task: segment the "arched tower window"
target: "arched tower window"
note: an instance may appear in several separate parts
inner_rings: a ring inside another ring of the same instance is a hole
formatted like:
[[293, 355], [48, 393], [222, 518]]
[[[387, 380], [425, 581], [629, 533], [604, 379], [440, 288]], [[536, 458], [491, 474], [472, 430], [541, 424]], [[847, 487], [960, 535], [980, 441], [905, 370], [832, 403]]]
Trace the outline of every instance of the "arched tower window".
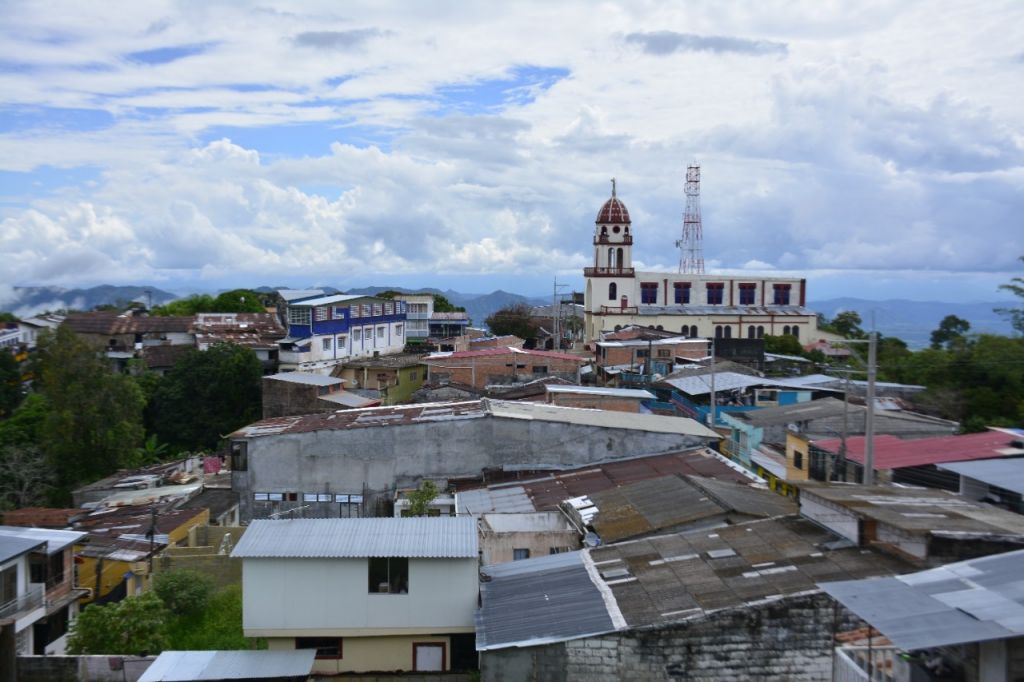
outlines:
[[724, 329], [724, 337], [727, 338], [731, 338], [731, 326], [726, 325]]
[[723, 337], [723, 330], [722, 326], [719, 325], [715, 327], [715, 339], [719, 339]]
[[613, 282], [609, 284], [608, 296], [609, 300], [613, 301], [617, 299], [617, 283]]
[[757, 338], [759, 338], [760, 339], [764, 337], [764, 327], [759, 325], [757, 328]]
[[690, 336], [694, 338], [698, 337], [698, 330], [696, 325], [692, 325], [690, 328]]
[[794, 325], [791, 330], [793, 336], [798, 339], [799, 337], [799, 330], [798, 326]]
[[749, 326], [748, 329], [748, 333], [747, 335], [748, 339], [752, 339], [756, 338], [756, 330], [754, 326]]
[[790, 335], [791, 331], [790, 330], [790, 326], [786, 324], [783, 328], [783, 335]]
[[609, 248], [607, 255], [607, 267], [611, 268], [615, 268], [614, 259], [614, 250]]
[[624, 264], [623, 254], [623, 250], [621, 247], [617, 249], [616, 267], [622, 268]]

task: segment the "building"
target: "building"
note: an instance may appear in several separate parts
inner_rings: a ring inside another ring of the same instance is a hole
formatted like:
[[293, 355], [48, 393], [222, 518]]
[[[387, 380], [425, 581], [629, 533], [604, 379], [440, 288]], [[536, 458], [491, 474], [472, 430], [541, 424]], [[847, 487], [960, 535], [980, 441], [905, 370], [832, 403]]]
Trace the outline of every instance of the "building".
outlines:
[[652, 401], [656, 399], [655, 395], [646, 390], [611, 388], [588, 386], [560, 385], [545, 385], [547, 403], [561, 406], [619, 411], [637, 413], [650, 411], [643, 407], [644, 401]]
[[406, 294], [395, 295], [394, 300], [404, 302], [407, 310], [407, 326], [406, 337], [411, 342], [425, 342], [429, 339], [446, 339], [465, 335], [469, 322], [468, 314], [462, 311], [450, 312], [443, 312], [435, 311], [435, 302], [434, 295], [428, 293]]
[[987, 502], [1024, 515], [1024, 458], [1016, 457], [1001, 458], [947, 463], [936, 465], [940, 471], [953, 473], [959, 477], [958, 492], [969, 499]]
[[806, 307], [806, 279], [766, 277], [751, 275], [700, 274], [669, 272], [637, 272], [632, 261], [633, 231], [628, 209], [618, 197], [613, 183], [612, 195], [598, 211], [593, 237], [593, 265], [585, 268], [585, 333], [587, 341], [599, 340], [603, 333], [631, 325], [647, 326], [683, 334], [690, 337], [761, 338], [768, 335], [793, 335], [804, 343], [815, 343], [819, 337], [816, 314]]
[[21, 334], [21, 342], [27, 350], [33, 350], [37, 347], [39, 335], [46, 330], [55, 330], [65, 319], [65, 315], [47, 313], [24, 319], [18, 321], [18, 328]]
[[632, 370], [634, 373], [667, 375], [671, 373], [677, 364], [684, 364], [708, 358], [709, 346], [707, 339], [676, 338], [612, 340], [599, 341], [595, 343], [596, 350], [595, 361], [598, 369], [611, 368]]
[[479, 527], [482, 563], [490, 565], [562, 553], [579, 549], [581, 545], [581, 533], [559, 512], [485, 513], [480, 518]]
[[329, 412], [347, 408], [368, 407], [378, 405], [380, 401], [344, 390], [345, 379], [308, 372], [286, 372], [264, 377], [262, 381], [262, 415], [264, 419], [278, 417]]
[[972, 559], [906, 575], [821, 583], [819, 587], [875, 631], [874, 641], [860, 642], [860, 646], [841, 646], [836, 649], [834, 680], [865, 680], [884, 671], [886, 680], [894, 682], [935, 679], [977, 680], [982, 682], [1024, 679], [1024, 599], [1020, 587], [1021, 567], [1024, 563], [1024, 550]]
[[129, 312], [125, 313], [109, 312], [70, 313], [61, 323], [97, 347], [104, 348], [110, 357], [116, 357], [110, 354], [127, 353], [132, 354], [136, 351], [151, 345], [184, 345], [191, 346], [195, 344], [193, 325], [194, 318], [190, 316], [151, 316]]
[[344, 380], [349, 391], [357, 393], [368, 402], [384, 405], [392, 405], [411, 401], [414, 393], [422, 386], [427, 374], [427, 367], [422, 356], [409, 354], [397, 354], [348, 360], [333, 370], [332, 374]]
[[478, 544], [476, 522], [473, 518], [444, 517], [407, 518], [266, 520], [253, 522], [230, 555], [243, 561], [243, 628], [246, 636], [267, 638], [269, 650], [316, 649], [315, 673], [464, 670], [476, 667], [473, 646], [474, 619], [478, 598]]
[[65, 530], [0, 526], [0, 630], [7, 625], [13, 625], [16, 652], [23, 655], [63, 654], [68, 630], [78, 614], [78, 601], [87, 591], [79, 588], [76, 582], [73, 557], [73, 546], [84, 538], [85, 533]]
[[[389, 515], [395, 488], [416, 488], [425, 477], [438, 482], [479, 477], [484, 469], [495, 472], [529, 469], [568, 469], [636, 456], [675, 452], [704, 445], [717, 434], [689, 419], [561, 407], [546, 404], [482, 399], [456, 403], [433, 403], [339, 411], [335, 413], [286, 417], [259, 421], [230, 434], [232, 488], [240, 494], [242, 521], [286, 512], [318, 517]], [[377, 513], [378, 504], [387, 511]]]
[[334, 366], [353, 358], [399, 353], [405, 348], [406, 303], [364, 295], [293, 295], [286, 291], [280, 295], [288, 295], [285, 314], [288, 335], [278, 342], [281, 348], [279, 359], [281, 369], [329, 372]]
[[254, 352], [263, 365], [265, 374], [273, 372], [277, 369], [279, 346], [277, 342], [285, 336], [285, 330], [275, 313], [200, 313], [195, 316], [194, 327], [197, 348], [203, 352], [216, 343], [230, 343], [248, 348]]
[[485, 682], [627, 680], [646, 681], [679, 679], [816, 681], [829, 678], [834, 647], [833, 633], [850, 619], [836, 613], [833, 601], [815, 583], [891, 575], [908, 570], [907, 564], [877, 552], [856, 547], [835, 548], [835, 535], [807, 520], [787, 517], [615, 543], [580, 551], [484, 567], [476, 645], [480, 653], [481, 677]]
[[553, 351], [526, 350], [509, 346], [509, 347], [450, 353], [434, 353], [423, 359], [428, 367], [428, 380], [437, 382], [446, 380], [482, 389], [490, 385], [522, 383], [545, 377], [559, 377], [579, 383], [580, 369], [588, 360], [579, 356]]

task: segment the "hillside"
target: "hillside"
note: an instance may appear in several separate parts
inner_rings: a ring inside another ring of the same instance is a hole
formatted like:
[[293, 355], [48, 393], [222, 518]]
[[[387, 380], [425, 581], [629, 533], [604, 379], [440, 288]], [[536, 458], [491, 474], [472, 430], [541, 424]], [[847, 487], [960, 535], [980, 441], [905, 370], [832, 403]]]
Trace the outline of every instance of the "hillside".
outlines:
[[100, 285], [91, 288], [31, 287], [13, 287], [13, 294], [0, 302], [0, 310], [11, 312], [20, 317], [27, 317], [38, 313], [65, 309], [80, 310], [90, 310], [99, 305], [115, 304], [120, 305], [134, 301], [149, 302], [150, 296], [153, 305], [159, 305], [178, 298], [175, 294], [150, 286], [128, 286]]

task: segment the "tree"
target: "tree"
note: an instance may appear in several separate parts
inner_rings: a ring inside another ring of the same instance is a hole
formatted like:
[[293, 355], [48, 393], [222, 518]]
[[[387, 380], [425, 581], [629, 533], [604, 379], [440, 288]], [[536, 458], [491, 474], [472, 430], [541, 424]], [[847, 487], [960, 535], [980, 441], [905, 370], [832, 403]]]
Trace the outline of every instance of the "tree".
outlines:
[[408, 495], [409, 505], [407, 512], [409, 516], [417, 517], [426, 516], [428, 512], [430, 503], [436, 498], [439, 492], [436, 484], [429, 480], [424, 480], [420, 485], [418, 489]]
[[213, 301], [213, 310], [196, 312], [233, 312], [237, 313], [250, 312], [254, 313], [261, 312], [266, 312], [265, 295], [255, 291], [244, 289], [237, 289], [219, 294]]
[[466, 311], [465, 307], [453, 305], [446, 297], [440, 294], [433, 294], [434, 302], [434, 312], [464, 312]]
[[494, 335], [498, 336], [505, 335], [514, 335], [523, 339], [535, 338], [538, 330], [537, 324], [532, 320], [530, 307], [522, 302], [501, 308], [486, 319], [485, 323]]
[[78, 484], [92, 481], [134, 464], [136, 451], [144, 436], [142, 425], [143, 395], [136, 383], [128, 376], [115, 373], [97, 351], [68, 328], [61, 325], [55, 332], [42, 335], [39, 342], [41, 374], [40, 386], [49, 406], [43, 422], [40, 444], [56, 471], [60, 488], [65, 493]]
[[[1012, 308], [1007, 307], [1003, 308], [996, 308], [994, 311], [1006, 317], [1015, 331], [1019, 334], [1024, 334], [1024, 307], [1020, 307]], [[1007, 291], [1019, 298], [1024, 300], [1024, 277], [1016, 277], [1011, 279], [1010, 283], [1000, 285], [998, 289]], [[1024, 256], [1020, 256], [1020, 260], [1024, 263]]]
[[259, 418], [261, 413], [261, 388], [262, 366], [252, 349], [232, 344], [215, 344], [206, 351], [192, 349], [183, 354], [174, 366], [157, 384], [151, 402], [146, 409], [147, 424], [160, 440], [178, 450], [198, 450], [215, 448], [223, 436]]
[[847, 338], [862, 339], [867, 337], [866, 333], [861, 329], [862, 319], [856, 311], [842, 311], [835, 316], [831, 321], [828, 326], [837, 333]]
[[200, 312], [213, 312], [214, 304], [214, 298], [207, 294], [195, 294], [188, 297], [169, 302], [161, 306], [153, 307], [152, 314], [160, 316], [190, 316]]
[[769, 335], [764, 336], [764, 351], [768, 353], [782, 354], [799, 356], [803, 354], [803, 349], [798, 338], [791, 335], [781, 335], [777, 336]]
[[970, 330], [970, 323], [966, 320], [960, 318], [954, 315], [947, 315], [940, 323], [938, 328], [931, 333], [931, 348], [935, 349], [948, 348], [964, 341], [964, 335]]
[[140, 596], [128, 597], [118, 602], [105, 605], [91, 605], [80, 613], [69, 634], [67, 647], [68, 653], [75, 655], [89, 654], [146, 655], [161, 653], [167, 644], [165, 625], [170, 615], [161, 600], [153, 591]]
[[41, 439], [43, 428], [49, 409], [49, 404], [44, 395], [37, 393], [28, 395], [9, 418], [0, 421], [0, 446], [15, 445], [30, 445], [37, 444]]
[[195, 615], [205, 609], [209, 603], [212, 590], [211, 578], [192, 570], [182, 569], [159, 572], [154, 579], [153, 590], [171, 613], [181, 616]]
[[20, 364], [11, 353], [4, 349], [0, 349], [0, 418], [6, 418], [10, 416], [21, 402], [24, 396], [22, 386]]
[[55, 478], [53, 470], [43, 454], [33, 445], [6, 445], [0, 451], [0, 508], [12, 509], [43, 504], [53, 485]]

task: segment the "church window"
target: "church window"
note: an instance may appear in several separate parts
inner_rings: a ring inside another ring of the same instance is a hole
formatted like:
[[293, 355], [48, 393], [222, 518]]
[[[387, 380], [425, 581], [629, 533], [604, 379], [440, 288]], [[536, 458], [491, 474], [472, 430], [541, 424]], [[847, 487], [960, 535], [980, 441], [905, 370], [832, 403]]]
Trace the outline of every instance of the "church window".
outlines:
[[623, 249], [618, 247], [617, 251], [616, 262], [616, 267], [621, 268], [624, 266]]
[[764, 327], [760, 325], [757, 328], [757, 338], [761, 339], [762, 338], [764, 337]]
[[724, 328], [724, 338], [729, 339], [727, 338], [731, 338], [732, 334], [731, 330], [731, 326], [727, 325]]
[[741, 283], [739, 286], [739, 301], [741, 305], [754, 305], [755, 301], [756, 284], [750, 283]]
[[791, 329], [791, 333], [794, 338], [799, 338], [799, 329], [795, 324]]
[[608, 297], [609, 300], [613, 301], [617, 299], [617, 283], [613, 282], [609, 284]]
[[707, 297], [707, 304], [712, 305], [722, 305], [724, 298], [724, 283], [706, 283]]
[[719, 339], [723, 337], [723, 327], [719, 325], [715, 325], [715, 339]]
[[774, 293], [773, 302], [776, 305], [790, 305], [790, 296], [791, 284], [774, 284], [773, 289]]
[[748, 333], [747, 335], [748, 339], [755, 339], [756, 337], [756, 328], [752, 325], [748, 327]]
[[641, 285], [641, 303], [646, 304], [657, 304], [658, 283], [654, 282], [643, 282]]
[[691, 282], [676, 282], [674, 285], [674, 303], [682, 305], [689, 304], [690, 300]]
[[786, 324], [783, 328], [783, 335], [790, 335], [790, 326]]

